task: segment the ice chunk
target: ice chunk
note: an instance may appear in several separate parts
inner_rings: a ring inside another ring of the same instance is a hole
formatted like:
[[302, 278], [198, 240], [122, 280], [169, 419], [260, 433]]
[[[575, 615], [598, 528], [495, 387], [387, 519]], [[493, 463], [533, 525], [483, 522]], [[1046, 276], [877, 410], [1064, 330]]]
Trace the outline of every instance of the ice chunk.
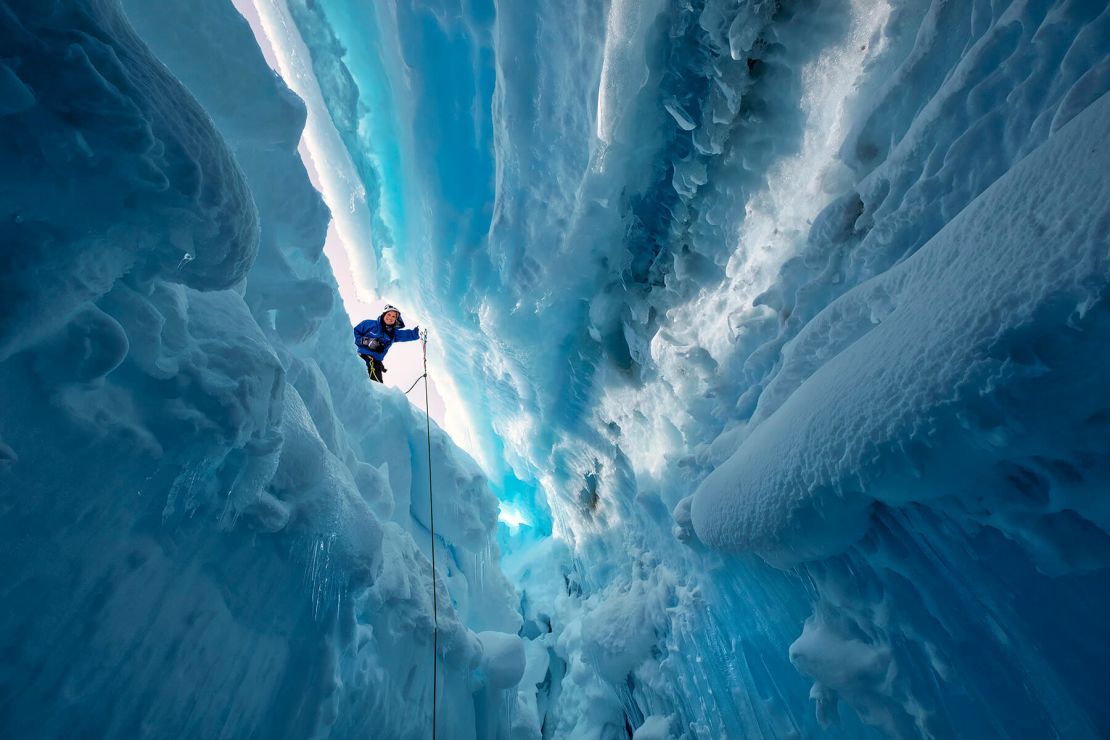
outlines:
[[481, 668], [490, 686], [494, 688], [507, 688], [517, 685], [523, 676], [526, 664], [524, 645], [517, 635], [491, 631], [477, 633], [483, 648]]
[[650, 715], [644, 719], [643, 723], [637, 728], [633, 734], [633, 740], [671, 740], [674, 736], [671, 731], [671, 724], [672, 720], [671, 716], [665, 715]]
[[862, 696], [881, 691], [890, 681], [892, 671], [896, 669], [888, 649], [881, 645], [867, 644], [861, 640], [839, 632], [818, 620], [810, 619], [805, 624], [802, 634], [790, 647], [790, 660], [802, 673], [815, 679], [815, 691], [819, 704], [819, 709], [828, 719], [832, 719], [837, 694], [842, 693], [853, 698], [853, 706], [860, 706]]
[[684, 543], [690, 543], [696, 539], [696, 534], [694, 530], [691, 518], [691, 513], [692, 496], [687, 496], [680, 500], [675, 506], [672, 513], [674, 524], [672, 531], [675, 538]]
[[696, 124], [677, 101], [672, 100], [665, 103], [664, 107], [683, 131], [691, 131], [696, 128]]
[[698, 188], [708, 182], [707, 171], [707, 165], [703, 159], [695, 157], [674, 162], [674, 172], [672, 183], [675, 190], [678, 194], [688, 198], [693, 197], [696, 193]]
[[730, 24], [727, 32], [731, 57], [735, 60], [742, 60], [746, 58], [766, 25], [770, 20], [777, 7], [777, 3], [773, 0], [752, 0], [740, 4], [737, 12]]
[[611, 143], [620, 121], [637, 95], [650, 79], [650, 70], [647, 64], [649, 34], [656, 16], [663, 10], [664, 4], [659, 0], [640, 2], [633, 0], [617, 0], [609, 7], [597, 100], [597, 138], [602, 142]]

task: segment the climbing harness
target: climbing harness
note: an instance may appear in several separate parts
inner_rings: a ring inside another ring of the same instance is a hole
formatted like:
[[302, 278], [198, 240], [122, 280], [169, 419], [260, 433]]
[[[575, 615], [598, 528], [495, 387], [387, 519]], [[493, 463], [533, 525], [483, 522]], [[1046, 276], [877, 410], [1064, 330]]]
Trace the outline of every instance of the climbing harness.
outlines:
[[435, 740], [437, 735], [437, 707], [438, 659], [438, 597], [436, 583], [436, 558], [433, 491], [430, 423], [427, 357], [427, 329], [422, 334], [424, 373], [413, 384], [410, 391], [420, 379], [425, 379], [425, 399], [427, 442], [428, 488], [429, 494], [429, 524], [431, 536], [432, 595], [433, 605], [433, 687], [432, 738]]

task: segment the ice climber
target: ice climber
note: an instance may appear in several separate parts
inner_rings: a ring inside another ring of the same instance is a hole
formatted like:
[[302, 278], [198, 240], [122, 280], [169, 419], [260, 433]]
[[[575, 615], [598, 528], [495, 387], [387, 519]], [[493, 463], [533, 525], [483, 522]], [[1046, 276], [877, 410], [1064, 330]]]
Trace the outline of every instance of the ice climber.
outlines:
[[378, 319], [370, 319], [363, 321], [354, 327], [355, 341], [359, 355], [365, 363], [371, 381], [383, 383], [382, 375], [386, 370], [382, 361], [394, 342], [414, 341], [420, 337], [419, 327], [404, 329], [405, 324], [398, 309], [391, 305], [386, 305]]

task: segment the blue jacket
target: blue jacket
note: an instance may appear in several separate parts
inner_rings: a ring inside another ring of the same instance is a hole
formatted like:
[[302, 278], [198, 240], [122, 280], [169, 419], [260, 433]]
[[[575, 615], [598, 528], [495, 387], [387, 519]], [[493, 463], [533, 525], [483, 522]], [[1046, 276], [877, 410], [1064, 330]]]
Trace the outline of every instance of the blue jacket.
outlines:
[[[359, 353], [363, 355], [368, 355], [382, 361], [392, 345], [396, 341], [412, 341], [420, 338], [419, 328], [405, 329], [403, 319], [399, 316], [393, 328], [387, 328], [383, 320], [384, 313], [377, 319], [368, 319], [354, 327], [354, 340]], [[380, 351], [374, 351], [363, 345], [363, 339], [378, 340], [384, 345]]]

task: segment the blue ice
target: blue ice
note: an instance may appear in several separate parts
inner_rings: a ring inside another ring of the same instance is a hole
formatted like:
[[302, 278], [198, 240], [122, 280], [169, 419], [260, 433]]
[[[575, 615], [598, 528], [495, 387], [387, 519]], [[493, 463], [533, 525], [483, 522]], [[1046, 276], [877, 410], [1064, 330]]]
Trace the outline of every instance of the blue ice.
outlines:
[[[541, 740], [776, 738], [1095, 738], [1108, 736], [1110, 586], [1110, 312], [1110, 8], [1095, 0], [833, 2], [829, 0], [272, 1], [0, 0], [0, 704], [0, 737], [430, 738]], [[371, 385], [353, 351], [339, 281], [351, 281], [403, 302], [406, 316], [431, 329], [429, 365], [448, 408], [441, 428], [396, 389]]]

